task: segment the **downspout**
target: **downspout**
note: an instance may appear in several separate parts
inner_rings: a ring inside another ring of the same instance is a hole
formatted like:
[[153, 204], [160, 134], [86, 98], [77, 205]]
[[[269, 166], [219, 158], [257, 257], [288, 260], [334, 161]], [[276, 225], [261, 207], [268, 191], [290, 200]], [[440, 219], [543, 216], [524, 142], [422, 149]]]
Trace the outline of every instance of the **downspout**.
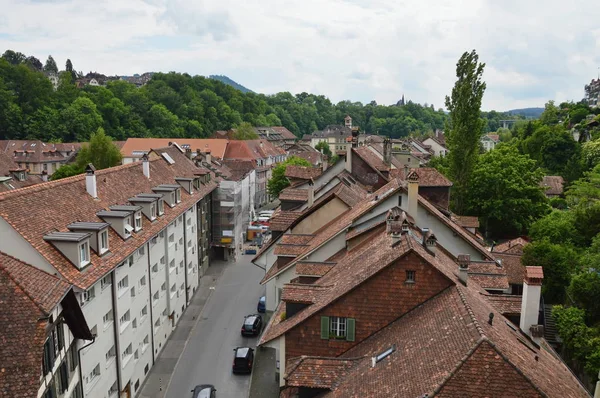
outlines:
[[112, 296], [113, 320], [113, 330], [115, 342], [116, 352], [117, 379], [117, 387], [120, 395], [122, 391], [121, 378], [122, 374], [121, 361], [122, 361], [118, 329], [119, 327], [118, 323], [119, 319], [117, 310], [117, 298], [116, 269], [111, 273], [112, 285], [112, 290], [111, 288]]
[[[147, 244], [148, 256], [148, 286], [150, 298], [149, 303], [150, 325], [151, 332], [150, 334], [151, 338], [152, 360], [152, 364], [154, 367], [155, 361], [154, 335], [153, 309], [152, 283], [151, 281], [152, 273], [151, 269], [150, 252], [150, 240]], [[156, 236], [158, 239], [158, 234]]]
[[92, 341], [86, 345], [83, 346], [77, 350], [78, 360], [79, 376], [82, 394], [83, 397], [85, 397], [85, 390], [83, 387], [83, 379], [81, 361], [81, 355], [80, 353], [83, 349], [88, 347], [94, 343], [96, 338], [96, 335], [94, 335]]

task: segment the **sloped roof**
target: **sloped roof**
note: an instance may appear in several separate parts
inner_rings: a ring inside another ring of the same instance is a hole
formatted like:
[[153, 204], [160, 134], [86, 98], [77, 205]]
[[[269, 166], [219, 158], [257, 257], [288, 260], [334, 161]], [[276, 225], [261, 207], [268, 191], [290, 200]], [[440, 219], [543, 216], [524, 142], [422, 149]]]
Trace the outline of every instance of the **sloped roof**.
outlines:
[[285, 172], [285, 177], [290, 178], [300, 179], [307, 180], [318, 177], [322, 173], [322, 169], [319, 167], [311, 167], [292, 165], [287, 165]]
[[[13, 178], [9, 179], [10, 187], [6, 184], [0, 183], [0, 192], [8, 191], [13, 189], [17, 189], [29, 186], [43, 182], [41, 176], [28, 174], [26, 179], [23, 181]], [[12, 157], [7, 154], [3, 152], [0, 152], [0, 177], [12, 177], [11, 170], [19, 170], [18, 164], [14, 162]]]
[[287, 230], [292, 224], [296, 220], [302, 215], [302, 211], [284, 211], [279, 208], [273, 215], [270, 221], [270, 230], [275, 231], [283, 232]]
[[354, 153], [355, 153], [369, 165], [373, 169], [381, 172], [390, 170], [390, 166], [386, 165], [383, 160], [376, 155], [368, 146], [362, 146], [358, 148], [353, 148]]
[[298, 275], [311, 276], [323, 276], [333, 268], [337, 264], [334, 262], [325, 262], [303, 261], [299, 261], [296, 266], [296, 272]]
[[342, 376], [358, 363], [366, 358], [354, 359], [330, 358], [309, 357], [303, 356], [302, 357], [291, 359], [286, 367], [287, 371], [286, 382], [287, 386], [300, 386], [314, 388], [323, 388], [332, 389], [336, 387]]
[[512, 254], [506, 252], [502, 253], [494, 253], [495, 257], [501, 260], [503, 268], [506, 270], [508, 281], [511, 284], [523, 284], [526, 274], [526, 268], [521, 262], [522, 254]]
[[279, 133], [283, 138], [288, 140], [293, 139], [297, 139], [296, 135], [295, 135], [285, 127], [281, 126], [272, 126], [270, 128]]
[[469, 278], [476, 281], [479, 285], [485, 289], [500, 289], [504, 290], [509, 288], [509, 284], [506, 271], [503, 267], [494, 261], [480, 261], [476, 262], [470, 262], [468, 273]]
[[[408, 174], [412, 172], [416, 172], [419, 177], [419, 186], [426, 187], [450, 187], [453, 185], [451, 181], [447, 179], [444, 175], [434, 168], [426, 167], [421, 167], [419, 168], [410, 168]], [[406, 180], [404, 167], [392, 170], [391, 175], [402, 180]]]
[[563, 186], [564, 188], [564, 180], [562, 176], [544, 176], [540, 185], [545, 188], [545, 195], [562, 195], [564, 191]]
[[[126, 204], [130, 198], [142, 193], [152, 192], [152, 188], [160, 184], [175, 184], [175, 177], [193, 177], [200, 170], [175, 147], [170, 147], [157, 150], [151, 154], [150, 167], [151, 181], [143, 175], [141, 162], [96, 171], [97, 189], [98, 200], [93, 198], [86, 192], [86, 175], [80, 175], [7, 192], [0, 194], [0, 216], [9, 224], [43, 256], [55, 268], [62, 277], [75, 286], [86, 289], [122, 262], [145, 242], [150, 239], [200, 199], [217, 187], [218, 179], [212, 178], [210, 182], [202, 186], [199, 192], [189, 195], [186, 190], [181, 190], [181, 203], [173, 208], [165, 205], [165, 214], [153, 222], [142, 217], [143, 229], [125, 241], [111, 229], [109, 229], [110, 251], [113, 255], [100, 257], [93, 251], [90, 256], [91, 264], [81, 271], [67, 260], [58, 250], [42, 238], [50, 231], [67, 231], [67, 226], [75, 221], [97, 222], [101, 221], [96, 214], [114, 204]], [[168, 164], [158, 153], [168, 153], [173, 160], [174, 164]]]
[[308, 190], [300, 188], [293, 188], [289, 187], [282, 190], [279, 195], [279, 201], [308, 201]]
[[453, 215], [452, 217], [456, 223], [465, 228], [479, 228], [480, 224], [477, 216], [463, 216]]
[[304, 152], [299, 152], [293, 153], [293, 156], [296, 156], [305, 159], [310, 162], [313, 166], [320, 164], [322, 160], [322, 156], [321, 153], [312, 151], [302, 151]]
[[285, 155], [285, 151], [266, 140], [230, 140], [225, 152], [224, 157], [226, 159], [249, 160], [254, 161], [260, 159], [265, 159], [271, 156], [278, 156]]
[[151, 149], [168, 147], [170, 143], [177, 143], [181, 148], [189, 147], [194, 152], [199, 150], [205, 153], [207, 149], [211, 151], [211, 155], [220, 159], [224, 158], [225, 152], [228, 145], [229, 141], [225, 139], [205, 139], [183, 138], [128, 138], [127, 140], [121, 149], [121, 154], [125, 157], [139, 157], [133, 154], [134, 151], [140, 151], [149, 152]]
[[39, 140], [5, 140], [0, 142], [0, 147], [7, 155], [12, 156], [15, 161], [32, 163], [49, 162], [63, 162], [70, 158], [70, 155], [64, 157], [60, 152], [75, 152], [79, 150], [84, 143], [46, 143]]
[[226, 160], [222, 163], [230, 170], [231, 174], [227, 178], [233, 181], [237, 181], [241, 180], [249, 173], [254, 170], [254, 166], [251, 161], [241, 160]]
[[523, 254], [523, 247], [530, 243], [527, 240], [521, 237], [517, 237], [519, 238], [512, 239], [504, 242], [493, 247], [493, 253], [506, 253], [519, 254]]
[[515, 295], [497, 294], [482, 294], [492, 305], [495, 308], [501, 313], [506, 316], [509, 315], [520, 315], [521, 312], [522, 296]]

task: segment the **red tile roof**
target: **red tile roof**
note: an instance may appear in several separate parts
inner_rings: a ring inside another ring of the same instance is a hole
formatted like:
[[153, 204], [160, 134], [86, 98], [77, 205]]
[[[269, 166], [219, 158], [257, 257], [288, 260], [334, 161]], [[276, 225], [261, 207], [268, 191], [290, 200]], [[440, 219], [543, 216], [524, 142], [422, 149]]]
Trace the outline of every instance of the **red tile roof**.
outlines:
[[269, 157], [286, 155], [285, 151], [281, 148], [274, 145], [266, 140], [231, 140], [227, 146], [224, 157], [224, 159], [250, 160], [254, 161], [260, 159], [265, 159]]
[[479, 285], [485, 289], [500, 289], [505, 290], [509, 288], [508, 280], [505, 269], [494, 261], [486, 262], [470, 262], [468, 274], [469, 278], [477, 282]]
[[315, 235], [309, 234], [283, 234], [279, 243], [282, 244], [303, 245], [309, 242], [314, 236]]
[[480, 224], [477, 216], [463, 216], [453, 215], [452, 217], [456, 223], [465, 228], [479, 228]]
[[494, 246], [493, 248], [493, 252], [502, 253], [523, 254], [523, 247], [530, 243], [526, 239], [520, 237], [513, 239]]
[[302, 215], [302, 211], [283, 211], [279, 209], [273, 215], [270, 221], [270, 229], [273, 231], [283, 232], [287, 230], [290, 226], [296, 220]]
[[[449, 180], [442, 174], [434, 168], [424, 167], [418, 168], [410, 168], [408, 173], [415, 171], [419, 177], [419, 186], [426, 187], [451, 187], [453, 183]], [[391, 171], [391, 175], [402, 180], [405, 180], [405, 172], [404, 168], [398, 168]]]
[[286, 244], [278, 243], [274, 251], [274, 255], [279, 256], [296, 256], [304, 251], [307, 245], [301, 244]]
[[522, 296], [515, 295], [495, 294], [482, 294], [492, 305], [493, 307], [505, 316], [510, 315], [520, 315], [521, 311], [521, 306]]
[[319, 167], [311, 167], [292, 165], [287, 165], [285, 172], [285, 177], [290, 178], [309, 180], [318, 177], [322, 173], [322, 169]]
[[[12, 174], [11, 171], [19, 170], [18, 164], [14, 162], [12, 157], [5, 153], [0, 152], [0, 177], [11, 177], [11, 180], [5, 183], [0, 183], [0, 192], [10, 191], [9, 190], [22, 188], [33, 185], [43, 182], [42, 178], [38, 175], [27, 174], [27, 178], [23, 181], [21, 181], [13, 176], [13, 172]], [[26, 171], [23, 169], [24, 173]]]
[[71, 285], [49, 274], [0, 252], [0, 305], [2, 309], [0, 316], [0, 397], [36, 397], [40, 386], [40, 370], [42, 366], [43, 345], [46, 338], [47, 315], [69, 290]]
[[[59, 143], [55, 144], [47, 143], [37, 140], [6, 140], [0, 142], [0, 149], [10, 156], [12, 156], [14, 161], [22, 163], [60, 162], [63, 163], [72, 157], [81, 147], [83, 143]], [[71, 152], [71, 154], [63, 156], [60, 152]]]
[[382, 159], [378, 156], [367, 146], [361, 146], [361, 147], [353, 149], [355, 153], [361, 157], [369, 166], [375, 170], [382, 172], [390, 171], [390, 166], [386, 165]]
[[299, 138], [290, 131], [285, 127], [281, 126], [272, 126], [270, 128], [281, 134], [284, 139], [288, 140], [295, 139]]
[[232, 172], [227, 178], [233, 181], [239, 181], [246, 177], [246, 175], [255, 169], [254, 165], [251, 161], [239, 160], [226, 160], [222, 163]]
[[127, 140], [121, 149], [121, 154], [125, 157], [140, 157], [132, 154], [135, 151], [139, 151], [150, 152], [151, 149], [162, 148], [168, 147], [170, 143], [175, 143], [182, 148], [189, 145], [189, 148], [194, 152], [198, 151], [205, 152], [208, 148], [212, 156], [223, 159], [229, 140], [198, 138], [128, 138]]
[[[125, 241], [109, 228], [109, 236], [111, 256], [98, 257], [95, 253], [91, 253], [91, 265], [87, 266], [83, 272], [79, 270], [48, 242], [43, 239], [44, 235], [52, 231], [67, 231], [67, 225], [75, 221], [101, 221], [95, 213], [115, 204], [126, 204], [129, 198], [138, 194], [152, 192], [152, 188], [161, 184], [175, 184], [175, 177], [192, 177], [199, 169], [175, 147], [169, 147], [151, 154], [150, 169], [151, 181], [143, 176], [141, 162], [132, 163], [103, 170], [96, 171], [98, 199], [92, 198], [86, 191], [86, 175], [80, 175], [0, 194], [0, 216], [20, 234], [69, 282], [80, 288], [87, 289], [128, 257], [144, 243], [150, 239], [200, 199], [217, 187], [217, 180], [213, 177], [210, 183], [203, 185], [200, 191], [190, 195], [182, 188], [181, 195], [181, 203], [174, 208], [165, 205], [165, 214], [152, 223], [143, 216], [143, 229]], [[167, 152], [176, 163], [169, 165], [158, 153]]]
[[544, 176], [542, 181], [541, 186], [545, 188], [545, 195], [552, 195], [556, 196], [558, 195], [562, 195], [564, 190], [563, 188], [564, 184], [564, 180], [562, 176]]
[[299, 386], [313, 388], [320, 388], [333, 389], [342, 378], [344, 374], [353, 368], [356, 364], [366, 359], [317, 358], [319, 357], [303, 357], [295, 358], [289, 361], [286, 367], [287, 371], [285, 378], [287, 386]]
[[308, 201], [308, 190], [300, 188], [293, 188], [289, 187], [282, 190], [279, 195], [279, 201]]
[[521, 259], [522, 255], [520, 254], [498, 253], [494, 253], [494, 256], [502, 261], [502, 266], [506, 271], [509, 284], [522, 284], [525, 278], [526, 272], [525, 266], [521, 264]]
[[302, 261], [298, 261], [296, 268], [296, 274], [303, 276], [323, 276], [333, 268], [337, 264], [334, 262], [322, 262]]

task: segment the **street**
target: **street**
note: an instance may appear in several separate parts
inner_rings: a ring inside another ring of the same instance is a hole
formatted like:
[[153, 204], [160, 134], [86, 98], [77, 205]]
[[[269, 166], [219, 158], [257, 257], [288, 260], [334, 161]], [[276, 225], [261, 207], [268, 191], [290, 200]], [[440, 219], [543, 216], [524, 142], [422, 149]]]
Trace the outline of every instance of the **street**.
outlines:
[[255, 348], [258, 337], [248, 338], [241, 336], [240, 331], [245, 315], [255, 313], [259, 297], [264, 294], [264, 287], [258, 284], [265, 272], [250, 263], [251, 256], [243, 255], [236, 263], [228, 264], [217, 282], [213, 293], [206, 303], [203, 311], [191, 334], [186, 346], [176, 366], [165, 396], [169, 398], [191, 397], [191, 391], [197, 384], [213, 384], [217, 390], [217, 396], [225, 398], [238, 398], [247, 397], [250, 383], [250, 375], [232, 375], [231, 368], [234, 348], [238, 346], [248, 346]]

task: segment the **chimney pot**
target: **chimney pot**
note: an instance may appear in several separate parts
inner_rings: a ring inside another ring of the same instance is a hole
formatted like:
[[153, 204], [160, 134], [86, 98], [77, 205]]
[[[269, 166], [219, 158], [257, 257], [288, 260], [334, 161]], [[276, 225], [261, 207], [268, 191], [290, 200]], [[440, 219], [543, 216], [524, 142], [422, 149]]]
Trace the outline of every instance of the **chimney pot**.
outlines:
[[534, 326], [538, 325], [541, 291], [541, 287], [543, 279], [543, 269], [539, 266], [528, 266], [526, 269], [526, 275], [523, 286], [523, 292], [521, 306], [521, 310], [520, 327], [523, 332], [535, 339], [537, 334], [537, 327], [536, 331], [532, 330]]
[[470, 255], [468, 254], [459, 254], [458, 256], [459, 274], [459, 280], [465, 285], [467, 285], [468, 275], [469, 266], [470, 262]]
[[144, 154], [141, 159], [142, 161], [142, 165], [143, 173], [146, 178], [150, 179], [150, 167], [149, 158], [147, 154]]
[[418, 199], [419, 183], [419, 178], [417, 173], [414, 170], [408, 174], [406, 178], [408, 182], [408, 214], [413, 217], [413, 219], [417, 220]]
[[97, 198], [97, 185], [95, 173], [96, 170], [93, 164], [89, 163], [86, 167], [85, 171], [86, 173], [86, 190], [93, 198]]

